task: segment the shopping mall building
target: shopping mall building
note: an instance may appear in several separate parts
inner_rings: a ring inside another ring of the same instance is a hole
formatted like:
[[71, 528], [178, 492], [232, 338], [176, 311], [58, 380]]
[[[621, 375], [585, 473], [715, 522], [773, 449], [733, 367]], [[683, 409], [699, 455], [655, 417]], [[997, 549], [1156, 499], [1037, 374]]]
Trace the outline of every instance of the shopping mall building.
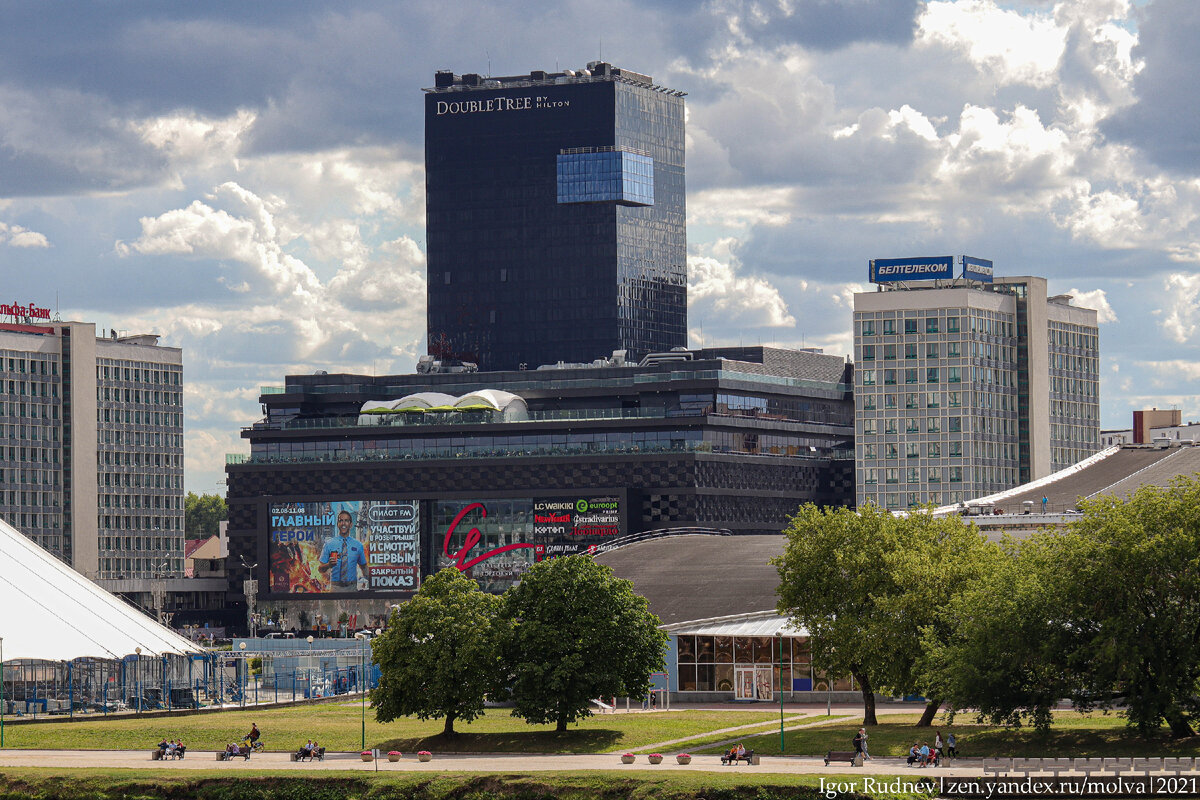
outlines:
[[853, 505], [853, 409], [845, 359], [814, 352], [748, 347], [669, 352], [628, 365], [617, 355], [594, 364], [511, 372], [444, 371], [426, 358], [417, 374], [379, 377], [323, 374], [288, 376], [284, 385], [263, 390], [264, 418], [243, 430], [250, 453], [228, 458], [230, 595], [241, 596], [246, 578], [256, 579], [258, 609], [303, 629], [321, 623], [377, 624], [392, 604], [413, 595], [425, 576], [454, 563], [490, 591], [504, 591], [537, 559], [578, 552], [602, 552], [634, 537], [698, 529], [743, 534], [779, 534], [796, 507], [805, 502]]

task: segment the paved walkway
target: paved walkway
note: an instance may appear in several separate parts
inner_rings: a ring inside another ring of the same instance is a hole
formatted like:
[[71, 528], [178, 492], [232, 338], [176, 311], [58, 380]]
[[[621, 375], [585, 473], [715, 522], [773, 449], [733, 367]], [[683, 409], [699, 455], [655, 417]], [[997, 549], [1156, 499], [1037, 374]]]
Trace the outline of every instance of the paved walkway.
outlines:
[[717, 756], [694, 756], [690, 765], [678, 765], [671, 756], [658, 765], [651, 765], [645, 756], [639, 756], [633, 765], [622, 765], [618, 754], [582, 755], [436, 755], [432, 762], [420, 763], [413, 754], [406, 754], [395, 764], [384, 758], [375, 763], [364, 763], [357, 753], [330, 753], [323, 762], [292, 762], [286, 753], [254, 754], [249, 761], [239, 758], [230, 762], [217, 762], [212, 751], [189, 752], [184, 760], [151, 761], [150, 751], [72, 751], [6, 749], [0, 752], [0, 767], [121, 768], [148, 770], [183, 770], [216, 769], [231, 772], [257, 770], [318, 772], [335, 770], [368, 771], [521, 773], [549, 771], [605, 770], [620, 771], [743, 771], [782, 774], [823, 774], [839, 780], [862, 775], [911, 775], [914, 779], [928, 775], [978, 776], [982, 774], [982, 760], [963, 758], [950, 767], [920, 769], [908, 767], [901, 758], [873, 759], [859, 769], [843, 763], [825, 766], [821, 758], [763, 755], [759, 765], [724, 766]]

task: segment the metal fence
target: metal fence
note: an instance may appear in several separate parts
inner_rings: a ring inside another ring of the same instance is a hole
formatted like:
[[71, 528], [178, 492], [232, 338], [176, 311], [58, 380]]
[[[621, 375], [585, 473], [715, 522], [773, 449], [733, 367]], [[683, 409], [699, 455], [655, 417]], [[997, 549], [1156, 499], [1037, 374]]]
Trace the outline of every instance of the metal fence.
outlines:
[[369, 654], [356, 649], [305, 651], [302, 656], [289, 658], [253, 651], [154, 656], [135, 654], [119, 660], [85, 658], [62, 662], [21, 660], [4, 663], [0, 710], [9, 721], [25, 718], [89, 716], [171, 710], [263, 705], [360, 692], [378, 686], [379, 670], [369, 662]]

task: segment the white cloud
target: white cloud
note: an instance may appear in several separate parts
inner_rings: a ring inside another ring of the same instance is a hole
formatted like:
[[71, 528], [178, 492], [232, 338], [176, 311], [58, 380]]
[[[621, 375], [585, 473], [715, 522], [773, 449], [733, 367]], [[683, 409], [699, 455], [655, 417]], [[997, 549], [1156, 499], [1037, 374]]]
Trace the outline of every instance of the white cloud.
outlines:
[[866, 291], [866, 287], [859, 283], [853, 282], [834, 286], [830, 296], [834, 305], [852, 310], [854, 295]]
[[22, 248], [46, 248], [50, 247], [49, 241], [44, 234], [24, 228], [18, 225], [0, 222], [0, 245]]
[[1161, 325], [1173, 341], [1182, 344], [1193, 342], [1200, 327], [1200, 274], [1173, 273], [1164, 280], [1164, 287], [1168, 300], [1167, 305], [1154, 313], [1164, 316]]
[[180, 112], [168, 115], [142, 119], [131, 122], [130, 127], [143, 141], [166, 154], [175, 168], [205, 166], [233, 161], [241, 150], [243, 137], [251, 128], [258, 116], [254, 111], [242, 109], [225, 118], [212, 119], [193, 113]]
[[965, 54], [980, 71], [990, 75], [999, 85], [1024, 84], [1043, 88], [1055, 85], [1057, 66], [1066, 46], [1067, 30], [1059, 27], [1051, 16], [1006, 10], [987, 0], [960, 0], [956, 2], [930, 2], [921, 18], [917, 41], [918, 47], [939, 44]]
[[738, 262], [732, 252], [734, 240], [721, 240], [714, 248], [714, 255], [697, 255], [688, 257], [688, 287], [689, 303], [696, 310], [692, 312], [693, 318], [710, 318], [721, 327], [730, 325], [752, 327], [781, 327], [794, 326], [796, 322], [777, 288], [761, 277], [740, 275]]
[[917, 111], [906, 103], [898, 110], [889, 111], [889, 120], [894, 128], [904, 127], [927, 141], [934, 142], [938, 141], [938, 135], [931, 121], [923, 114]]
[[[190, 430], [185, 433], [184, 460], [185, 474], [191, 476], [202, 474], [210, 476], [215, 475], [214, 465], [224, 465], [225, 455], [231, 453], [246, 453], [248, 449], [246, 442], [240, 438], [240, 431], [222, 424], [202, 429]], [[189, 490], [204, 493], [225, 494], [224, 486], [214, 480], [212, 486], [196, 482], [193, 476], [189, 481]], [[239, 408], [237, 414], [245, 414], [249, 409]]]
[[1073, 296], [1074, 305], [1097, 310], [1097, 320], [1100, 324], [1118, 322], [1118, 318], [1108, 300], [1106, 291], [1101, 289], [1087, 291], [1071, 288], [1065, 293]]
[[123, 256], [135, 251], [144, 255], [177, 255], [233, 261], [249, 267], [259, 278], [263, 277], [276, 295], [311, 295], [320, 283], [305, 263], [286, 252], [275, 224], [271, 203], [233, 182], [226, 182], [217, 187], [209, 197], [209, 201], [227, 200], [231, 206], [239, 206], [245, 216], [238, 216], [196, 200], [185, 208], [165, 212], [157, 218], [141, 218], [142, 235], [131, 244], [117, 243], [117, 252]]
[[1190, 381], [1200, 380], [1200, 362], [1175, 359], [1166, 361], [1147, 361], [1139, 362], [1139, 366], [1153, 371], [1161, 375], [1181, 376]]
[[790, 188], [755, 187], [701, 191], [688, 198], [688, 223], [716, 223], [729, 228], [742, 229], [756, 225], [769, 226], [783, 226], [791, 220], [794, 203], [794, 191]]

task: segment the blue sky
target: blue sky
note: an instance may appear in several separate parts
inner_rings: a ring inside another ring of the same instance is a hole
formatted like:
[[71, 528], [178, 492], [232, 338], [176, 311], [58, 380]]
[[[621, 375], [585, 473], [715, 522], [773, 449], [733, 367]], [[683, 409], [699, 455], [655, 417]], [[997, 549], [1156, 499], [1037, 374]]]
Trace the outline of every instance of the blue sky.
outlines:
[[1192, 89], [1200, 73], [1200, 3], [1178, 0], [995, 3], [990, 0], [743, 0], [611, 2], [403, 3], [9, 3], [0, 35], [0, 260], [5, 300], [57, 304], [62, 317], [132, 332], [152, 331], [185, 350], [187, 486], [194, 491], [220, 491], [224, 453], [245, 451], [237, 433], [259, 416], [258, 387], [316, 369], [385, 373], [410, 371], [424, 347], [423, 88], [438, 68], [500, 74], [582, 66], [599, 56], [688, 93], [688, 217], [692, 344], [775, 343], [849, 352], [850, 295], [864, 288], [869, 258], [964, 252], [994, 260], [999, 274], [1046, 274], [1054, 292], [1070, 292], [1101, 310], [1103, 426], [1128, 427], [1133, 408], [1179, 406], [1187, 419], [1200, 419], [1200, 110]]

